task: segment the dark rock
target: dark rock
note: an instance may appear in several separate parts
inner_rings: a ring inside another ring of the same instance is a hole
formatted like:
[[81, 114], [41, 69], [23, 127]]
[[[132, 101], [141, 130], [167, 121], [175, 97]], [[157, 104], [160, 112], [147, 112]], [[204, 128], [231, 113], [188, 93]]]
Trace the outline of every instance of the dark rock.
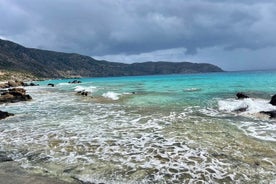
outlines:
[[238, 92], [236, 95], [238, 99], [241, 99], [248, 98], [250, 97], [241, 92]]
[[0, 111], [0, 119], [4, 119], [10, 116], [14, 116], [14, 114], [2, 111]]
[[26, 90], [22, 88], [12, 88], [8, 90], [9, 93], [15, 95], [23, 95], [21, 94], [25, 95], [26, 94]]
[[77, 94], [80, 95], [84, 96], [88, 96], [88, 92], [83, 90], [84, 91], [78, 91]]
[[259, 113], [265, 114], [270, 116], [270, 118], [276, 118], [276, 110], [272, 111], [262, 111]]
[[13, 103], [23, 101], [28, 101], [32, 99], [31, 96], [26, 94], [26, 90], [22, 88], [11, 88], [13, 89], [9, 89], [8, 92], [5, 92], [1, 94], [0, 99], [0, 103]]
[[31, 83], [27, 84], [29, 83], [24, 83], [24, 86], [39, 86], [39, 84]]
[[39, 86], [39, 84], [31, 83], [30, 82], [29, 86]]
[[68, 83], [70, 83], [75, 84], [80, 83], [82, 82], [78, 80], [74, 80], [74, 81]]
[[55, 85], [51, 83], [50, 83], [46, 86], [49, 86], [54, 87]]
[[273, 95], [271, 99], [270, 104], [275, 105], [276, 105], [276, 94], [274, 95]]

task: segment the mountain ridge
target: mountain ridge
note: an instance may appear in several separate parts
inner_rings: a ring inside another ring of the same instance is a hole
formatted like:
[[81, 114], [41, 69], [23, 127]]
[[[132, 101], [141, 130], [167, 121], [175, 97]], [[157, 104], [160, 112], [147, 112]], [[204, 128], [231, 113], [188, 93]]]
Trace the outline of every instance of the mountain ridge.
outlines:
[[164, 61], [154, 62], [150, 61], [142, 63], [136, 63], [128, 64], [116, 62], [111, 62], [103, 60], [97, 60], [89, 56], [86, 56], [75, 53], [66, 53], [54, 51], [37, 49], [35, 48], [27, 48], [16, 43], [9, 41], [0, 39], [0, 69], [5, 70], [9, 70], [29, 73], [37, 77], [44, 78], [69, 78], [78, 76], [79, 77], [97, 77], [120, 76], [148, 75], [165, 74], [203, 73], [210, 72], [222, 72], [223, 70], [217, 66], [211, 64], [205, 63], [175, 62], [170, 62]]

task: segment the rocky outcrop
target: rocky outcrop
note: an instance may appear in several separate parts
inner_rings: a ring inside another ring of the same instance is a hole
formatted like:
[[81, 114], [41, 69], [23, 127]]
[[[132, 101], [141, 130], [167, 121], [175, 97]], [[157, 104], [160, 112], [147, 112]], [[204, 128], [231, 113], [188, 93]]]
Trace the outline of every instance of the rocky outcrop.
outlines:
[[[3, 119], [4, 119], [10, 116], [14, 116], [14, 114], [2, 111], [0, 111], [0, 120]], [[1, 156], [0, 159], [1, 161]]]
[[273, 95], [270, 101], [270, 104], [274, 105], [275, 107], [276, 103], [276, 94], [274, 95]]
[[23, 101], [28, 101], [32, 99], [30, 95], [26, 94], [26, 90], [22, 88], [12, 88], [10, 89], [6, 92], [2, 93], [0, 97], [0, 104], [3, 103], [13, 103]]
[[248, 98], [250, 97], [241, 92], [238, 92], [236, 95], [238, 99], [241, 99]]
[[23, 81], [15, 80], [14, 81], [12, 80], [9, 81], [5, 83], [2, 83], [0, 84], [0, 88], [12, 88], [22, 86], [37, 86], [39, 85], [31, 82], [32, 83], [24, 83]]

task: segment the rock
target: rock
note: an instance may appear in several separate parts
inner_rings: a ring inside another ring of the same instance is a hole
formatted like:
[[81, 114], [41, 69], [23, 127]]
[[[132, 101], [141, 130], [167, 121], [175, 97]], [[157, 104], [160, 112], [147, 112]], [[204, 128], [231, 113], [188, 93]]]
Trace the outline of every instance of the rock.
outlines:
[[82, 82], [78, 80], [74, 80], [74, 81], [68, 83], [70, 83], [75, 84], [80, 83]]
[[14, 81], [9, 81], [6, 83], [0, 84], [0, 88], [8, 88], [12, 87], [25, 86], [26, 84], [25, 83], [21, 81], [16, 80]]
[[275, 105], [276, 105], [276, 94], [274, 95], [273, 95], [271, 99], [270, 104]]
[[270, 116], [270, 118], [276, 118], [276, 110], [272, 111], [262, 111], [259, 113], [265, 114]]
[[25, 95], [26, 94], [26, 90], [22, 88], [12, 88], [7, 91], [11, 94], [12, 94], [16, 95], [21, 94]]
[[29, 86], [39, 86], [39, 84], [31, 83], [30, 82]]
[[14, 114], [2, 111], [0, 111], [0, 119], [4, 119], [10, 116], [14, 116]]
[[17, 87], [19, 85], [14, 81], [8, 81], [9, 88], [10, 87]]
[[51, 83], [50, 83], [46, 86], [49, 86], [54, 87], [55, 85]]
[[250, 97], [241, 92], [238, 92], [236, 95], [238, 99], [241, 99], [248, 98]]
[[27, 84], [29, 83], [24, 83], [24, 86], [39, 86], [39, 84], [31, 83]]
[[5, 92], [1, 94], [0, 99], [0, 103], [13, 103], [21, 101], [28, 101], [32, 99], [31, 96], [26, 94], [26, 90], [22, 88], [11, 88], [13, 89], [9, 89], [8, 92]]
[[83, 90], [84, 91], [78, 91], [77, 94], [84, 96], [88, 96], [88, 92]]
[[8, 83], [2, 83], [1, 85], [0, 83], [0, 88], [8, 88], [9, 87]]
[[2, 151], [0, 151], [0, 163], [3, 162], [13, 161], [12, 158], [8, 157], [6, 152]]

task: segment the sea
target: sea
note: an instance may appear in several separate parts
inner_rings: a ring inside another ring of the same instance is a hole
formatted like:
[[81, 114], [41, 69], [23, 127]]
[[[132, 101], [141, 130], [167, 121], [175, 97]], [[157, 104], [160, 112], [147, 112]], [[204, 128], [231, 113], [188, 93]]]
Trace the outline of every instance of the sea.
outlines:
[[[267, 116], [258, 112], [276, 110], [276, 106], [269, 104], [270, 99], [276, 92], [276, 71], [251, 71], [249, 72], [232, 72], [193, 74], [116, 77], [94, 78], [80, 78], [81, 83], [68, 83], [75, 79], [66, 79], [39, 81], [39, 86], [24, 87], [33, 99], [32, 101], [0, 105], [1, 111], [7, 111], [16, 115], [0, 121], [0, 151], [4, 151], [22, 167], [29, 172], [58, 177], [65, 181], [77, 181], [83, 183], [128, 183], [132, 184], [145, 183], [182, 183], [186, 184], [245, 183], [260, 183], [269, 184], [276, 183], [276, 119], [271, 119]], [[235, 95], [239, 92], [247, 94], [250, 98], [238, 100]], [[87, 96], [78, 94], [82, 91], [88, 92]], [[237, 110], [241, 108], [246, 108], [241, 112]], [[55, 87], [48, 86], [51, 82]]]

